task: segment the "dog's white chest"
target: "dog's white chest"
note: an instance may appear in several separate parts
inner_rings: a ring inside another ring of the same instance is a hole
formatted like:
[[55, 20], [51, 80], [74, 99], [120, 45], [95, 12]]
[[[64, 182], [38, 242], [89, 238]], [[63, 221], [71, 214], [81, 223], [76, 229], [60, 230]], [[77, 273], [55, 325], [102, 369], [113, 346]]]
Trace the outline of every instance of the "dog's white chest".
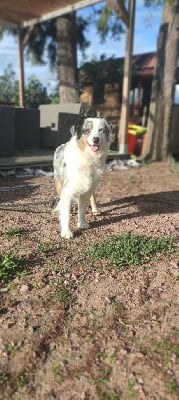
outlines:
[[67, 172], [68, 180], [68, 185], [70, 186], [70, 190], [74, 193], [78, 194], [78, 193], [82, 194], [92, 190], [96, 185], [99, 180], [103, 170], [102, 166], [94, 164], [93, 161], [89, 159], [88, 155], [84, 154], [80, 150], [73, 151], [73, 148], [68, 148], [65, 155]]

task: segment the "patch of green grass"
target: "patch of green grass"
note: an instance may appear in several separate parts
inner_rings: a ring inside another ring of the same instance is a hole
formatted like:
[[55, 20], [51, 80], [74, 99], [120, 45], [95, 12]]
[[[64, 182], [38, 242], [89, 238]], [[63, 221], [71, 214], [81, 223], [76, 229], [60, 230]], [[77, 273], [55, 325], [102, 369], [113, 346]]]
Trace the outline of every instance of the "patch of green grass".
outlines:
[[171, 354], [172, 353], [179, 357], [179, 342], [178, 338], [174, 338], [173, 340], [169, 338], [163, 338], [159, 341], [156, 341], [153, 343], [154, 351], [158, 353], [162, 358], [164, 365], [166, 365], [169, 363]]
[[83, 370], [81, 369], [80, 369], [76, 371], [75, 376], [77, 379], [81, 379], [80, 378], [83, 374]]
[[0, 280], [3, 280], [3, 282], [7, 283], [23, 272], [23, 268], [22, 261], [16, 256], [15, 252], [11, 251], [8, 251], [0, 255]]
[[0, 371], [0, 385], [2, 385], [6, 383], [8, 381], [9, 377], [9, 376], [5, 371], [1, 370]]
[[14, 355], [15, 352], [17, 348], [17, 346], [9, 344], [6, 344], [5, 347], [7, 353], [9, 357]]
[[104, 368], [100, 370], [100, 372], [98, 376], [95, 376], [93, 375], [89, 377], [89, 381], [93, 383], [96, 387], [99, 395], [99, 398], [102, 400], [107, 398], [106, 393], [105, 387], [107, 382], [108, 382], [110, 375], [111, 370], [110, 369], [109, 367], [104, 367]]
[[72, 298], [73, 298], [73, 294], [69, 288], [67, 287], [60, 287], [56, 289], [56, 296], [57, 300], [59, 303], [64, 302], [71, 302]]
[[170, 377], [168, 382], [167, 385], [168, 390], [170, 394], [178, 393], [179, 391], [179, 386], [175, 380], [171, 380], [173, 379]]
[[16, 387], [19, 388], [23, 387], [25, 386], [27, 382], [27, 378], [24, 373], [23, 373], [19, 375], [16, 383]]
[[106, 394], [106, 400], [119, 400], [120, 398], [119, 393], [115, 392], [117, 391], [111, 390]]
[[133, 233], [125, 232], [120, 235], [115, 236], [108, 238], [102, 242], [93, 245], [84, 253], [88, 256], [99, 259], [105, 259], [113, 265], [120, 269], [121, 268], [127, 266], [134, 265], [138, 265], [144, 263], [150, 259], [157, 254], [169, 254], [176, 251], [176, 247], [175, 238], [172, 236], [167, 236], [163, 235], [159, 237], [150, 237], [143, 235], [138, 235]]
[[127, 385], [127, 393], [128, 391], [129, 398], [136, 399], [138, 398], [138, 393], [136, 389], [135, 388], [135, 382], [131, 381], [129, 381]]
[[120, 394], [116, 390], [110, 389], [106, 386], [109, 386], [107, 385], [110, 378], [111, 370], [109, 367], [105, 367], [101, 368], [98, 375], [96, 376], [93, 375], [89, 377], [89, 381], [95, 385], [97, 390], [98, 394], [100, 400], [117, 400], [120, 398]]
[[23, 235], [27, 232], [26, 231], [23, 227], [16, 227], [12, 228], [5, 232], [4, 234], [6, 237], [10, 237]]
[[73, 284], [70, 280], [68, 283], [68, 284], [62, 280], [55, 285], [55, 293], [56, 301], [59, 303], [64, 303], [65, 305], [65, 307], [69, 308], [75, 299], [75, 296], [73, 288]]
[[130, 180], [130, 182], [136, 184], [134, 183], [138, 183], [141, 181], [139, 179], [135, 177], [131, 177]]
[[44, 242], [39, 245], [39, 249], [42, 253], [46, 254], [51, 252], [54, 251], [54, 247], [51, 243], [47, 242]]
[[179, 275], [178, 273], [175, 277], [174, 275], [174, 282], [177, 282], [179, 279]]

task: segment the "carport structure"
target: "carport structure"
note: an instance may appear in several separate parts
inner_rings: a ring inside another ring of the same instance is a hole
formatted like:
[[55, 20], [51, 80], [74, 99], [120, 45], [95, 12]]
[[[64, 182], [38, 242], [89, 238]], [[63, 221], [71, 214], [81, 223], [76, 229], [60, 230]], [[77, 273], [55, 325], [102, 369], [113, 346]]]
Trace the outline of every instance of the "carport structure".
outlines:
[[3, 25], [9, 26], [17, 30], [18, 38], [18, 46], [19, 68], [19, 83], [20, 105], [22, 108], [24, 105], [24, 69], [23, 52], [21, 34], [21, 29], [31, 27], [36, 24], [54, 18], [58, 17], [79, 9], [101, 2], [101, 0], [80, 0], [82, 1], [74, 0], [17, 0], [0, 0], [0, 24]]
[[[101, 0], [50, 0], [0, 0], [0, 24], [10, 26], [17, 29], [18, 37], [19, 68], [19, 84], [20, 106], [24, 108], [24, 71], [23, 52], [21, 36], [21, 29], [24, 28], [29, 27], [41, 22], [64, 15], [73, 11], [101, 2]], [[135, 7], [135, 0], [129, 0], [128, 5], [129, 16], [128, 31], [126, 45], [126, 59], [124, 75], [123, 90], [123, 104], [121, 118], [119, 152], [123, 154], [127, 153], [127, 131], [129, 112], [129, 96], [131, 76], [131, 63], [133, 39]], [[115, 8], [115, 1], [109, 0], [111, 5]]]

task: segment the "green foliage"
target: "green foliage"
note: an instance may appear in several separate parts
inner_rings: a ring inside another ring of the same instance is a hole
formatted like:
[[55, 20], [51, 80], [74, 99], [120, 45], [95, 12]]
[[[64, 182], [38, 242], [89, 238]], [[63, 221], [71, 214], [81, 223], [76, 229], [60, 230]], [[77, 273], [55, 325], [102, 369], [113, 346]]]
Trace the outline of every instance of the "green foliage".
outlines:
[[106, 400], [118, 400], [120, 398], [118, 393], [117, 392], [113, 390], [109, 390], [109, 391], [106, 395]]
[[174, 252], [176, 249], [175, 238], [172, 236], [161, 236], [156, 238], [148, 237], [144, 235], [139, 235], [131, 233], [125, 232], [120, 235], [115, 236], [97, 244], [92, 245], [88, 251], [87, 249], [86, 255], [96, 258], [100, 259], [104, 259], [108, 260], [111, 264], [119, 268], [132, 265], [138, 265], [144, 263], [158, 253], [161, 254], [166, 254]]
[[76, 20], [77, 26], [77, 44], [80, 50], [82, 51], [84, 57], [85, 55], [85, 50], [89, 47], [90, 43], [86, 38], [85, 33], [88, 28], [90, 22], [89, 18], [88, 18], [84, 20], [81, 16], [77, 16]]
[[57, 84], [57, 85], [50, 95], [51, 103], [55, 104], [59, 104], [60, 100], [59, 102], [59, 84]]
[[104, 42], [108, 35], [110, 35], [113, 39], [118, 40], [120, 40], [121, 34], [124, 33], [124, 28], [122, 23], [114, 9], [111, 5], [107, 2], [104, 7], [100, 10], [99, 15], [99, 17], [96, 26], [102, 42]]
[[[26, 50], [26, 55], [28, 59], [32, 61], [33, 64], [44, 64], [44, 55], [47, 54], [48, 60], [51, 68], [57, 67], [58, 62], [57, 57], [58, 59], [58, 53], [57, 49], [58, 45], [57, 38], [56, 19], [51, 20], [47, 21], [37, 25], [36, 24], [34, 28], [27, 43]], [[89, 24], [89, 20], [87, 19], [84, 20], [81, 16], [76, 18], [77, 36], [77, 44], [80, 50], [84, 53], [85, 49], [89, 46], [89, 42], [85, 36], [85, 32], [87, 29]], [[25, 36], [26, 31], [25, 29], [24, 34]]]
[[89, 63], [85, 63], [80, 69], [80, 81], [85, 84], [89, 82], [93, 86], [93, 90], [94, 100], [97, 104], [103, 102], [104, 91], [104, 87], [105, 83], [109, 83], [120, 82], [122, 78], [123, 74], [123, 69], [124, 65], [123, 61], [119, 64], [119, 60], [111, 58], [105, 61], [105, 57], [101, 57], [100, 61], [93, 60]]
[[43, 253], [46, 254], [54, 251], [54, 247], [53, 244], [52, 244], [48, 242], [43, 242], [45, 243], [41, 243], [39, 246], [39, 250]]
[[105, 55], [101, 55], [101, 56], [100, 60], [98, 60], [94, 59], [89, 62], [84, 64], [80, 69], [80, 80], [86, 82], [84, 83], [89, 82], [95, 84], [97, 80], [98, 81], [103, 83], [109, 82], [113, 83], [118, 81], [120, 82], [123, 77], [124, 69], [124, 61], [122, 57], [120, 61], [119, 60], [112, 57], [110, 59], [106, 59]]
[[154, 344], [154, 348], [155, 352], [159, 353], [162, 357], [165, 364], [165, 365], [169, 363], [170, 361], [170, 353], [172, 353], [179, 357], [179, 339], [175, 337], [175, 341], [174, 341], [169, 338], [163, 338], [159, 341], [155, 341]]
[[28, 81], [28, 84], [25, 91], [25, 103], [26, 107], [33, 108], [39, 108], [37, 107], [41, 104], [47, 104], [51, 103], [50, 98], [47, 93], [47, 90], [42, 84], [36, 77], [30, 77]]
[[20, 373], [16, 382], [16, 387], [18, 388], [22, 388], [27, 382], [27, 378], [24, 372], [21, 373], [21, 375]]
[[6, 283], [13, 279], [21, 273], [22, 273], [23, 269], [21, 260], [17, 258], [14, 252], [12, 251], [8, 251], [0, 255], [0, 280], [1, 280]]
[[173, 377], [170, 377], [170, 378], [167, 383], [167, 385], [169, 393], [173, 394], [174, 392], [174, 394], [179, 392], [179, 386], [177, 382], [175, 381]]
[[[51, 96], [47, 94], [47, 90], [42, 84], [36, 77], [30, 77], [27, 85], [25, 89], [25, 106], [31, 108], [38, 108], [40, 104], [47, 104], [51, 103]], [[4, 74], [0, 76], [0, 85], [1, 101], [14, 103], [15, 105], [19, 105], [19, 91], [18, 82], [15, 78], [15, 73], [12, 68], [12, 65], [8, 65], [6, 69], [4, 70]]]
[[62, 287], [62, 286], [56, 289], [56, 295], [58, 303], [64, 302], [67, 303], [71, 303], [72, 299], [73, 299], [73, 295], [70, 289], [65, 287]]
[[18, 236], [22, 235], [26, 233], [25, 229], [22, 227], [14, 227], [16, 228], [12, 228], [5, 232], [4, 235], [7, 237]]
[[10, 64], [5, 68], [4, 73], [1, 77], [0, 75], [0, 93], [1, 101], [4, 101], [14, 103], [15, 103], [16, 106], [19, 102], [18, 85], [17, 79], [16, 81], [15, 78], [15, 73], [12, 68], [12, 64], [11, 66]]
[[129, 381], [127, 385], [127, 391], [130, 399], [137, 399], [138, 397], [138, 393], [136, 389], [135, 388], [135, 382], [133, 381]]
[[[47, 54], [50, 66], [52, 67], [57, 65], [57, 57], [56, 24], [56, 19], [52, 19], [45, 22], [35, 25], [32, 31], [29, 39], [26, 44], [26, 48], [25, 52], [27, 59], [31, 61], [34, 64], [45, 64], [44, 55]], [[25, 36], [27, 29], [24, 29], [23, 35]]]
[[1, 370], [0, 371], [0, 385], [6, 384], [5, 383], [8, 381], [9, 377], [9, 373], [8, 375], [5, 371]]

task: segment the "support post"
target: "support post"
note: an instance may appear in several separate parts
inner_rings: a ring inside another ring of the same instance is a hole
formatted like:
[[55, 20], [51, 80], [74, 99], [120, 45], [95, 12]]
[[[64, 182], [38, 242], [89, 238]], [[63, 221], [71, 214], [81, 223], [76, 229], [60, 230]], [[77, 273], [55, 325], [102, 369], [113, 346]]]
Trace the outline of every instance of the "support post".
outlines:
[[23, 51], [22, 40], [21, 33], [21, 29], [18, 25], [17, 31], [18, 37], [18, 52], [19, 70], [19, 103], [20, 107], [24, 107], [24, 64]]
[[123, 88], [122, 97], [122, 104], [121, 115], [118, 134], [119, 140], [119, 154], [128, 154], [128, 127], [129, 111], [130, 89], [131, 81], [132, 63], [133, 41], [134, 32], [135, 10], [135, 6], [136, 0], [129, 0], [129, 26], [127, 31], [126, 44], [125, 58], [124, 67]]

